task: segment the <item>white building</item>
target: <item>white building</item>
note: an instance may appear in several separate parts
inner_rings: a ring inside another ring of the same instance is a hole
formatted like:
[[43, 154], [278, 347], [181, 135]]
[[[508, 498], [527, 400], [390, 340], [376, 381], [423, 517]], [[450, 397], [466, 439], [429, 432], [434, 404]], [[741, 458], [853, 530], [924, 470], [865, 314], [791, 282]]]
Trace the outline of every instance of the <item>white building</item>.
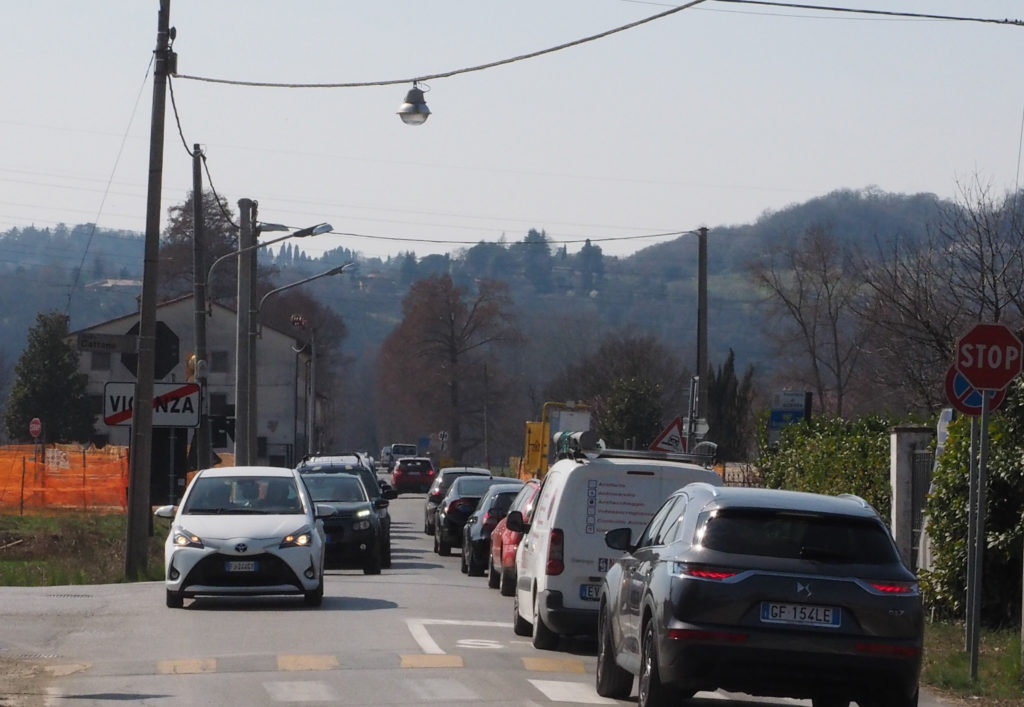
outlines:
[[[252, 463], [294, 467], [307, 448], [307, 402], [310, 357], [303, 341], [286, 332], [264, 325], [256, 342], [257, 418], [257, 457]], [[73, 340], [80, 341], [80, 370], [88, 376], [88, 391], [93, 400], [97, 416], [95, 442], [128, 446], [131, 438], [130, 420], [114, 426], [104, 423], [104, 411], [110, 412], [111, 401], [105, 398], [106, 383], [135, 383], [135, 354], [125, 354], [115, 350], [97, 350], [102, 344], [84, 342], [88, 334], [128, 335], [138, 333], [138, 311], [71, 333]], [[207, 319], [207, 389], [205, 402], [212, 421], [214, 453], [230, 454], [234, 452], [232, 436], [224, 433], [223, 421], [234, 419], [236, 356], [236, 314], [233, 309], [214, 303]], [[186, 364], [194, 349], [194, 300], [190, 295], [157, 305], [156, 383], [187, 382]], [[169, 478], [170, 469], [184, 469], [184, 460], [195, 429], [154, 427], [153, 448], [153, 475], [158, 477], [162, 461], [168, 462], [164, 478]]]

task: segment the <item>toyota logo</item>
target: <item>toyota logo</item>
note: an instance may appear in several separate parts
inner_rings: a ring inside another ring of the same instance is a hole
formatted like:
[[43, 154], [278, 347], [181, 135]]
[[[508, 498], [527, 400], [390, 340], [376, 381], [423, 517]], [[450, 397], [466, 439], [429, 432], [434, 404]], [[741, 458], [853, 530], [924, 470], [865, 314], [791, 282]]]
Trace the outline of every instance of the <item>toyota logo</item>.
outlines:
[[237, 543], [234, 548], [237, 553], [242, 554], [247, 551], [247, 545], [244, 543]]

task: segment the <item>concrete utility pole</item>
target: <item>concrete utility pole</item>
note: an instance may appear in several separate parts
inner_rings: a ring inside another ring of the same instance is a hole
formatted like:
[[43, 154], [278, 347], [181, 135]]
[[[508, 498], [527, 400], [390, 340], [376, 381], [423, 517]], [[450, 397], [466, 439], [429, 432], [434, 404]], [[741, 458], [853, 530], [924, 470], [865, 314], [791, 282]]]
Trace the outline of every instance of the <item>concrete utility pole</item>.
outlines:
[[249, 342], [251, 301], [252, 297], [251, 262], [254, 258], [255, 232], [252, 214], [254, 202], [246, 198], [238, 200], [240, 223], [240, 229], [238, 242], [237, 285], [236, 364], [235, 389], [235, 465], [248, 465], [252, 462], [250, 454], [250, 428], [249, 419], [250, 403]]
[[137, 580], [144, 572], [148, 563], [148, 540], [151, 523], [150, 491], [152, 448], [153, 397], [155, 369], [156, 308], [158, 273], [165, 103], [168, 74], [174, 71], [174, 54], [170, 49], [169, 0], [160, 0], [157, 40], [155, 53], [143, 275], [140, 312], [136, 385], [135, 389], [129, 478], [125, 557], [125, 575], [128, 580]]
[[206, 319], [206, 290], [205, 247], [201, 167], [202, 153], [199, 143], [193, 146], [193, 193], [194, 207], [193, 264], [194, 334], [195, 378], [200, 387], [200, 413], [199, 426], [196, 430], [193, 443], [196, 449], [196, 463], [198, 469], [209, 468], [212, 463], [211, 442], [207, 380], [208, 361]]

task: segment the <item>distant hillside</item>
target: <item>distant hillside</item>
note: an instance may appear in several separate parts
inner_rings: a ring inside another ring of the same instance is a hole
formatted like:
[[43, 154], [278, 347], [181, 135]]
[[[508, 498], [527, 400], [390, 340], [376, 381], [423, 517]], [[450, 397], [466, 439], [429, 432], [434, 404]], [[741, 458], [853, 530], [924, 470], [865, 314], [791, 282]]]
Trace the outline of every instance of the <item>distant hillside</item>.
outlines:
[[[532, 231], [509, 245], [481, 244], [454, 254], [417, 257], [411, 252], [383, 259], [365, 259], [351, 276], [319, 280], [308, 285], [309, 293], [344, 317], [349, 334], [343, 346], [357, 380], [370, 381], [378, 348], [401, 317], [401, 302], [412, 281], [441, 272], [451, 273], [456, 282], [469, 284], [479, 277], [498, 277], [508, 282], [528, 343], [521, 365], [531, 367], [539, 391], [576, 347], [588, 346], [605, 332], [627, 328], [654, 332], [685, 361], [695, 361], [697, 240], [692, 234], [646, 248], [626, 258], [602, 257], [598, 249], [572, 254], [543, 248], [544, 234]], [[763, 375], [772, 369], [771, 353], [765, 348], [758, 297], [746, 274], [746, 264], [768, 247], [793, 240], [811, 226], [825, 226], [850, 243], [870, 249], [897, 236], [920, 238], [946, 203], [931, 194], [901, 195], [869, 190], [843, 190], [761, 216], [753, 225], [709, 226], [709, 363], [717, 365], [734, 349], [738, 370], [753, 365]], [[70, 313], [73, 330], [133, 311], [137, 307], [144, 246], [142, 235], [80, 226], [51, 229], [23, 228], [0, 233], [0, 353], [12, 367], [37, 312], [55, 309]], [[314, 260], [292, 246], [261, 261], [277, 268], [277, 282], [290, 283], [349, 259], [352, 253], [339, 251]]]

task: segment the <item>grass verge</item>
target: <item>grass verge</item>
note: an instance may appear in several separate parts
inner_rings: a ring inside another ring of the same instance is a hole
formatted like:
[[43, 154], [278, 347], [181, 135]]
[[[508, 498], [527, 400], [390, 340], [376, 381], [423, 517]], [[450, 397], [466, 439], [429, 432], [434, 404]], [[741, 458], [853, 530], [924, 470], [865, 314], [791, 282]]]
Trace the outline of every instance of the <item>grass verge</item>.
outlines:
[[967, 699], [976, 704], [994, 707], [1024, 706], [1024, 691], [1020, 677], [1021, 658], [1019, 629], [982, 630], [979, 641], [977, 681], [972, 681], [970, 674], [970, 655], [965, 649], [965, 629], [962, 622], [937, 622], [925, 624], [925, 649], [922, 682], [945, 694]]

